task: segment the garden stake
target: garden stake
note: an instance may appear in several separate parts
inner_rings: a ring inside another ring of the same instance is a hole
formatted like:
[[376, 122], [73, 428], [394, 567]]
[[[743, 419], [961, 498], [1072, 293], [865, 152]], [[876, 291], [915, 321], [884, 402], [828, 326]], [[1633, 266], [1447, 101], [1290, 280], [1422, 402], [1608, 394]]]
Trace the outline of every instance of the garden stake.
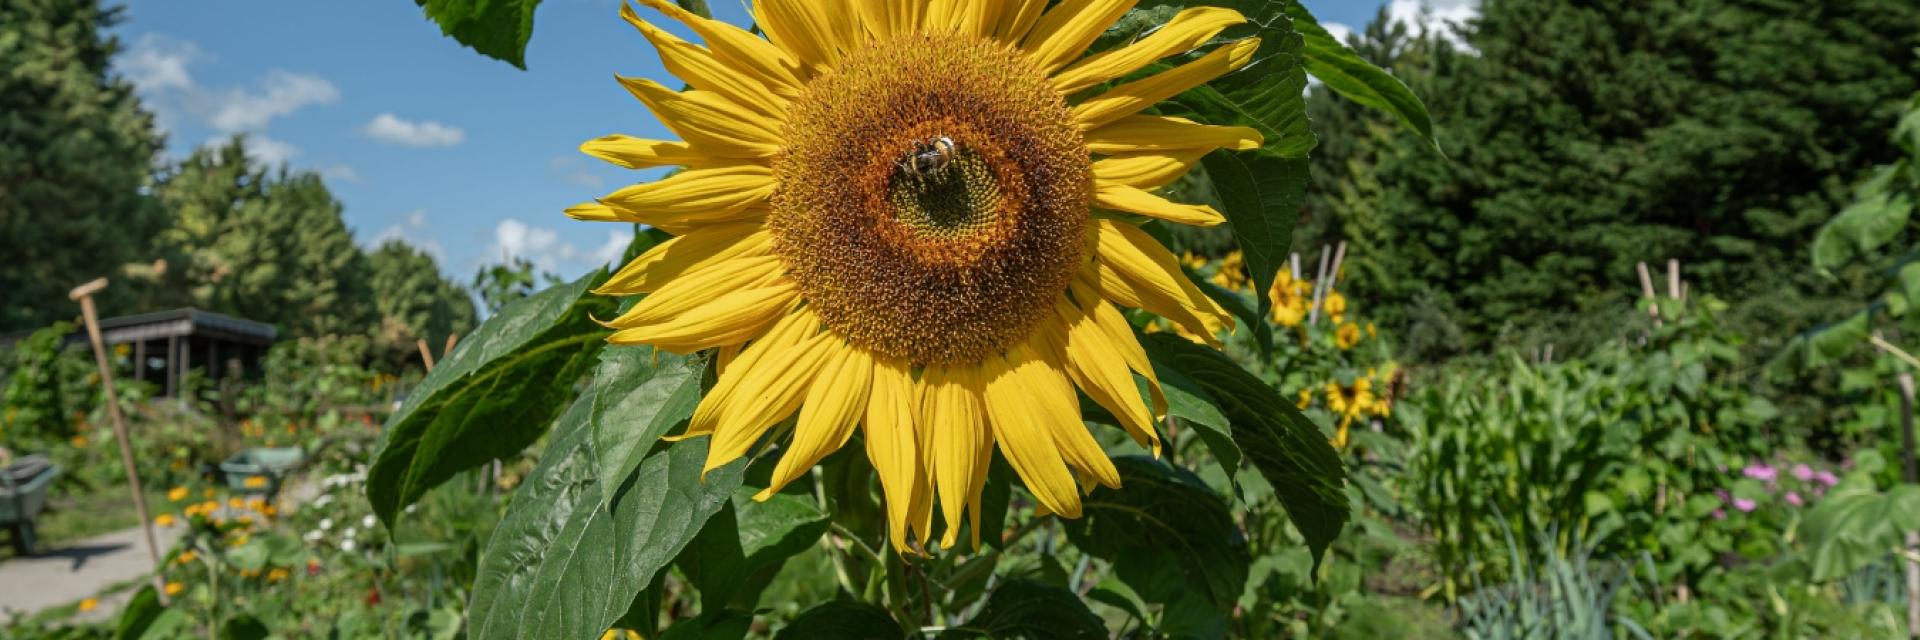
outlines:
[[1656, 327], [1662, 326], [1662, 322], [1659, 315], [1659, 310], [1655, 292], [1646, 262], [1640, 261], [1636, 266], [1642, 289], [1643, 298], [1655, 301], [1649, 308], [1649, 314], [1653, 319]]
[[1290, 254], [1290, 265], [1292, 278], [1296, 281], [1301, 279], [1300, 259], [1299, 254], [1296, 252]]
[[[1914, 413], [1915, 380], [1912, 372], [1901, 372], [1896, 377], [1901, 395], [1902, 457], [1902, 478], [1907, 483], [1920, 482], [1920, 469], [1916, 465], [1915, 450]], [[1907, 604], [1908, 638], [1920, 638], [1920, 560], [1916, 560], [1916, 553], [1920, 551], [1920, 531], [1904, 531]]]
[[417, 338], [416, 343], [419, 352], [423, 359], [426, 370], [430, 373], [435, 365], [434, 359], [424, 338]]
[[1668, 261], [1668, 278], [1669, 298], [1679, 301], [1682, 297], [1681, 293], [1679, 269], [1679, 260], [1670, 258]]
[[107, 286], [108, 280], [103, 277], [79, 286], [70, 291], [69, 298], [80, 303], [83, 318], [99, 370], [108, 415], [112, 423], [130, 486], [137, 514], [140, 519], [148, 550], [155, 567], [152, 582], [161, 603], [166, 605], [168, 598], [163, 587], [159, 571], [162, 567], [153, 530], [153, 524], [146, 506], [142, 487], [135, 465], [127, 430], [118, 406], [116, 391], [92, 296]]
[[1314, 283], [1313, 294], [1309, 313], [1308, 326], [1312, 327], [1317, 325], [1321, 303], [1324, 294], [1328, 263], [1330, 257], [1331, 247], [1323, 246], [1318, 269]]

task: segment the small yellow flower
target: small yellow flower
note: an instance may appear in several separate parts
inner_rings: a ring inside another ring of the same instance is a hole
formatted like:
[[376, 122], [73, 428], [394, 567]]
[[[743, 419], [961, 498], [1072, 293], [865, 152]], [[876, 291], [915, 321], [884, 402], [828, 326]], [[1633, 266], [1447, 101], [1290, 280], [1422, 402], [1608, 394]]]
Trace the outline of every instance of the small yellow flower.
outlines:
[[239, 497], [230, 497], [227, 502], [227, 508], [234, 510], [239, 510], [245, 508], [245, 501]]
[[1344, 386], [1336, 382], [1327, 382], [1324, 387], [1329, 409], [1336, 414], [1350, 419], [1370, 410], [1375, 402], [1375, 397], [1372, 391], [1372, 381], [1364, 376], [1354, 379], [1352, 386]]
[[267, 573], [267, 580], [270, 582], [276, 582], [284, 580], [290, 575], [289, 571], [284, 568], [275, 568]]
[[1307, 388], [1302, 388], [1299, 393], [1296, 405], [1298, 409], [1304, 410], [1310, 407], [1312, 403], [1312, 398], [1311, 387]]
[[250, 541], [250, 537], [244, 533], [242, 533], [235, 536], [229, 540], [229, 547], [236, 548], [244, 545]]
[[234, 520], [238, 525], [250, 527], [253, 523], [253, 518], [249, 515], [241, 515]]
[[202, 498], [211, 498], [215, 496], [215, 490], [211, 487], [205, 487], [202, 491]]
[[246, 478], [243, 483], [244, 487], [249, 489], [262, 488], [267, 486], [269, 480], [264, 476], [254, 475]]
[[169, 491], [167, 495], [169, 501], [174, 502], [179, 502], [189, 498], [189, 492], [187, 488], [182, 486], [176, 486]]
[[1361, 330], [1359, 326], [1351, 322], [1344, 322], [1339, 325], [1335, 334], [1335, 345], [1342, 350], [1349, 350], [1361, 340]]
[[628, 629], [610, 629], [602, 635], [600, 640], [641, 640], [641, 636], [636, 631]]
[[177, 564], [188, 564], [197, 559], [197, 553], [190, 549], [181, 552], [176, 559]]
[[249, 579], [258, 577], [260, 574], [260, 569], [241, 569], [239, 573], [241, 577]]
[[1311, 285], [1308, 281], [1294, 279], [1290, 270], [1282, 269], [1277, 274], [1268, 294], [1272, 303], [1271, 318], [1275, 324], [1285, 327], [1294, 327], [1300, 325], [1306, 317], [1310, 303], [1309, 297]]
[[164, 514], [161, 514], [154, 519], [154, 525], [161, 527], [170, 527], [174, 525], [176, 520], [175, 515], [168, 513]]
[[219, 505], [218, 501], [208, 500], [200, 504], [200, 510], [202, 515], [211, 515], [218, 509]]
[[94, 610], [98, 605], [98, 599], [90, 597], [80, 601], [78, 605], [78, 611], [83, 612], [89, 612]]
[[1346, 297], [1337, 291], [1329, 291], [1322, 302], [1322, 309], [1334, 323], [1341, 323], [1348, 307]]
[[1241, 251], [1235, 250], [1230, 252], [1222, 259], [1210, 281], [1223, 288], [1236, 291], [1247, 288], [1251, 283], [1244, 270], [1244, 257]]
[[1369, 339], [1377, 339], [1377, 334], [1376, 327], [1373, 322], [1369, 322], [1364, 326]]
[[252, 497], [247, 502], [247, 508], [256, 511], [264, 510], [267, 505], [265, 499], [260, 497]]
[[175, 596], [184, 590], [184, 585], [179, 582], [175, 581], [173, 582], [167, 582], [164, 586], [163, 591], [168, 596]]
[[89, 445], [90, 441], [88, 437], [84, 435], [75, 435], [70, 438], [70, 445], [76, 448], [85, 448]]

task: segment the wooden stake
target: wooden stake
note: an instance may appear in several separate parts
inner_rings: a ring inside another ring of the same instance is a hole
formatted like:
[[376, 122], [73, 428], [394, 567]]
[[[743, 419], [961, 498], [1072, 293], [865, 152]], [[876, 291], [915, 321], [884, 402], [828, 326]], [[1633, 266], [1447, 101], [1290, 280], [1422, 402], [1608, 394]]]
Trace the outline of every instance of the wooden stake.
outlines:
[[1318, 269], [1314, 283], [1313, 293], [1308, 320], [1309, 327], [1316, 326], [1320, 311], [1321, 303], [1326, 289], [1327, 271], [1332, 247], [1323, 246]]
[[[1920, 467], [1916, 466], [1914, 419], [1915, 380], [1912, 372], [1900, 372], [1896, 378], [1901, 393], [1902, 459], [1904, 482], [1911, 483], [1920, 482]], [[1905, 555], [1908, 638], [1920, 638], [1920, 560], [1916, 559], [1920, 553], [1920, 532], [1910, 530], [1905, 533]]]
[[435, 365], [434, 358], [424, 338], [420, 338], [416, 340], [416, 345], [420, 354], [423, 359], [426, 370], [430, 373]]
[[69, 298], [80, 303], [83, 318], [99, 371], [108, 415], [112, 423], [136, 509], [155, 570], [152, 580], [161, 602], [165, 604], [169, 599], [163, 587], [159, 571], [162, 567], [151, 518], [144, 500], [144, 494], [135, 463], [127, 429], [118, 405], [116, 388], [92, 297], [108, 285], [107, 278], [100, 278], [70, 290]]
[[1348, 244], [1344, 241], [1340, 241], [1337, 246], [1331, 266], [1328, 271], [1329, 285], [1330, 292], [1333, 284], [1337, 282]]
[[1668, 266], [1668, 282], [1669, 298], [1676, 300], [1681, 299], [1680, 278], [1680, 272], [1679, 261], [1676, 259], [1669, 259], [1667, 264]]
[[1647, 262], [1639, 261], [1636, 266], [1642, 289], [1643, 298], [1650, 300], [1654, 302], [1649, 308], [1649, 314], [1653, 318], [1655, 326], [1659, 328], [1662, 324], [1659, 312], [1659, 307]]
[[449, 333], [446, 343], [441, 355], [443, 359], [452, 353], [452, 352], [457, 345], [459, 335], [456, 333]]
[[1291, 272], [1293, 279], [1297, 281], [1302, 279], [1302, 275], [1300, 265], [1300, 255], [1296, 252], [1290, 254], [1290, 260]]

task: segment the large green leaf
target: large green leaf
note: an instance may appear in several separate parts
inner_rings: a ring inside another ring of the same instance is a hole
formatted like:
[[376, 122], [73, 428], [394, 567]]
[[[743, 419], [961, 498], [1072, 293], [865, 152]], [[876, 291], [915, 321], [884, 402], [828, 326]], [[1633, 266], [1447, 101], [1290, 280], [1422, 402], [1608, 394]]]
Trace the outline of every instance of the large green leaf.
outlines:
[[[700, 593], [703, 609], [718, 609], [735, 600], [744, 588], [752, 600], [760, 590], [772, 576], [762, 574], [768, 570], [777, 570], [785, 560], [806, 550], [816, 543], [828, 528], [828, 517], [812, 499], [785, 493], [776, 494], [763, 502], [751, 498], [758, 489], [745, 486], [733, 496], [729, 504], [714, 517], [676, 561]], [[743, 608], [751, 609], [755, 602], [740, 602]]]
[[1109, 636], [1100, 619], [1072, 592], [1060, 587], [1029, 580], [1014, 580], [1003, 583], [995, 589], [981, 612], [963, 626], [951, 628], [940, 636], [943, 640], [976, 637], [1001, 638], [1103, 640]]
[[1225, 215], [1255, 287], [1257, 306], [1254, 323], [1257, 337], [1265, 330], [1264, 343], [1271, 344], [1271, 334], [1264, 321], [1271, 310], [1271, 299], [1264, 293], [1270, 290], [1278, 272], [1287, 264], [1294, 226], [1305, 198], [1309, 175], [1309, 162], [1304, 158], [1292, 158], [1261, 154], [1241, 154], [1219, 149], [1203, 157], [1202, 162], [1222, 200]]
[[594, 638], [624, 616], [642, 590], [695, 536], [740, 485], [746, 461], [739, 461], [702, 476], [707, 441], [698, 439], [672, 444], [658, 443], [622, 481], [611, 502], [603, 498], [594, 437], [596, 393], [581, 397], [556, 423], [554, 437], [525, 484], [520, 488], [483, 552], [468, 615], [473, 639]]
[[1874, 175], [1858, 187], [1855, 202], [1842, 210], [1816, 232], [1812, 245], [1812, 251], [1815, 267], [1822, 270], [1837, 268], [1892, 241], [1906, 226], [1914, 205], [1908, 195], [1897, 191], [1895, 187], [1903, 182], [1907, 167], [1903, 161], [1893, 165], [1879, 168]]
[[1340, 534], [1349, 517], [1350, 504], [1344, 488], [1345, 476], [1340, 459], [1322, 431], [1266, 383], [1245, 371], [1220, 352], [1169, 334], [1147, 334], [1142, 342], [1156, 366], [1177, 370], [1196, 383], [1216, 403], [1232, 425], [1233, 439], [1250, 462], [1270, 484], [1313, 553], [1316, 569], [1328, 545]]
[[414, 0], [427, 16], [439, 25], [443, 33], [482, 54], [525, 69], [524, 56], [526, 46], [532, 32], [534, 12], [541, 0]]
[[841, 601], [834, 601], [810, 609], [800, 614], [775, 636], [776, 640], [904, 640], [905, 632], [885, 609], [870, 604]]
[[[1246, 297], [1234, 291], [1218, 285], [1206, 278], [1202, 278], [1191, 271], [1183, 269], [1189, 280], [1207, 296], [1238, 319], [1253, 335], [1263, 358], [1271, 358], [1273, 336], [1272, 325], [1266, 321], [1266, 317], [1258, 307], [1260, 303], [1257, 299], [1254, 305], [1248, 305]], [[1255, 298], [1263, 298], [1263, 294], [1256, 293]]]
[[704, 359], [657, 350], [650, 346], [610, 346], [603, 351], [593, 374], [592, 438], [601, 476], [601, 488], [606, 500], [611, 501], [621, 482], [640, 462], [659, 438], [689, 418], [700, 399]]
[[1112, 563], [1116, 574], [1140, 596], [1151, 602], [1171, 603], [1188, 593], [1202, 594], [1220, 612], [1230, 609], [1241, 594], [1252, 559], [1225, 500], [1191, 474], [1149, 458], [1127, 456], [1114, 459], [1121, 476], [1122, 489], [1098, 488], [1084, 500], [1083, 518], [1061, 522], [1070, 540], [1082, 551]]
[[1168, 402], [1168, 418], [1192, 429], [1201, 437], [1202, 441], [1231, 478], [1238, 473], [1243, 455], [1239, 447], [1232, 439], [1231, 423], [1220, 411], [1216, 404], [1198, 384], [1178, 370], [1156, 364], [1155, 371]]
[[1800, 533], [1810, 555], [1814, 581], [1825, 581], [1845, 576], [1868, 564], [1886, 558], [1901, 546], [1906, 531], [1920, 528], [1920, 486], [1909, 484], [1899, 485], [1884, 493], [1876, 491], [1871, 480], [1863, 474], [1854, 474], [1818, 502], [1806, 515], [1800, 526]]
[[456, 473], [496, 459], [512, 456], [536, 440], [576, 393], [574, 381], [592, 366], [608, 332], [593, 320], [593, 316], [609, 316], [615, 307], [612, 299], [588, 293], [607, 276], [603, 269], [568, 284], [554, 287], [507, 305], [469, 336], [410, 393], [401, 408], [388, 419], [369, 472], [367, 492], [375, 512], [391, 526], [397, 511]]
[[1321, 81], [1324, 86], [1359, 104], [1388, 113], [1419, 135], [1438, 152], [1440, 148], [1434, 135], [1430, 116], [1422, 101], [1398, 79], [1361, 58], [1323, 28], [1302, 2], [1287, 2], [1287, 13], [1303, 39], [1306, 72]]

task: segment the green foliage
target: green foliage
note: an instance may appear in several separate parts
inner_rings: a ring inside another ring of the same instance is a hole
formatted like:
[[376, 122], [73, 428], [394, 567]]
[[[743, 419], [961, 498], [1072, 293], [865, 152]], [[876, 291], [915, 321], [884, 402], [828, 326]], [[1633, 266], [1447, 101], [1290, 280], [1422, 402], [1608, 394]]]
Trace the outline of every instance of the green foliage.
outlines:
[[89, 353], [83, 347], [69, 347], [65, 339], [74, 332], [74, 325], [58, 322], [31, 334], [12, 347], [5, 388], [0, 388], [0, 401], [5, 402], [0, 414], [0, 445], [22, 452], [45, 451], [65, 443], [74, 436], [97, 401], [96, 382], [98, 374]]
[[1398, 79], [1360, 57], [1342, 43], [1335, 40], [1317, 21], [1302, 3], [1288, 3], [1287, 13], [1304, 39], [1304, 66], [1307, 73], [1318, 79], [1330, 90], [1358, 104], [1388, 113], [1405, 126], [1412, 130], [1438, 151], [1438, 144], [1434, 137], [1432, 120], [1423, 103]]
[[1877, 488], [1874, 476], [1882, 471], [1884, 463], [1877, 453], [1867, 451], [1857, 461], [1857, 467], [1813, 508], [1809, 510], [1799, 530], [1807, 547], [1812, 580], [1824, 582], [1849, 575], [1883, 558], [1903, 546], [1905, 533], [1920, 528], [1920, 485], [1899, 484], [1882, 491]]
[[415, 0], [426, 15], [440, 26], [444, 35], [451, 37], [482, 54], [525, 69], [524, 52], [532, 32], [534, 13], [541, 0]]
[[443, 344], [449, 335], [466, 333], [472, 329], [475, 321], [474, 305], [464, 288], [443, 278], [434, 259], [423, 251], [398, 240], [390, 240], [368, 255], [369, 287], [378, 294], [373, 297], [375, 311], [381, 319], [375, 339], [386, 358], [385, 370], [399, 370], [403, 363], [417, 357], [416, 340], [425, 339], [430, 346]]
[[[0, 6], [0, 114], [0, 208], [0, 305], [0, 331], [28, 329], [77, 316], [77, 308], [65, 297], [68, 289], [95, 278], [113, 274], [125, 263], [144, 260], [144, 240], [164, 224], [157, 207], [140, 191], [148, 184], [150, 160], [161, 145], [150, 115], [141, 109], [130, 83], [109, 74], [110, 60], [120, 47], [109, 31], [122, 15], [97, 0], [25, 0]], [[98, 300], [109, 310], [130, 299], [128, 287], [109, 287]]]
[[537, 272], [535, 266], [525, 258], [514, 257], [505, 262], [481, 267], [475, 274], [472, 287], [479, 295], [488, 314], [496, 313], [507, 304], [529, 296], [542, 288], [558, 284], [562, 281], [552, 273]]

